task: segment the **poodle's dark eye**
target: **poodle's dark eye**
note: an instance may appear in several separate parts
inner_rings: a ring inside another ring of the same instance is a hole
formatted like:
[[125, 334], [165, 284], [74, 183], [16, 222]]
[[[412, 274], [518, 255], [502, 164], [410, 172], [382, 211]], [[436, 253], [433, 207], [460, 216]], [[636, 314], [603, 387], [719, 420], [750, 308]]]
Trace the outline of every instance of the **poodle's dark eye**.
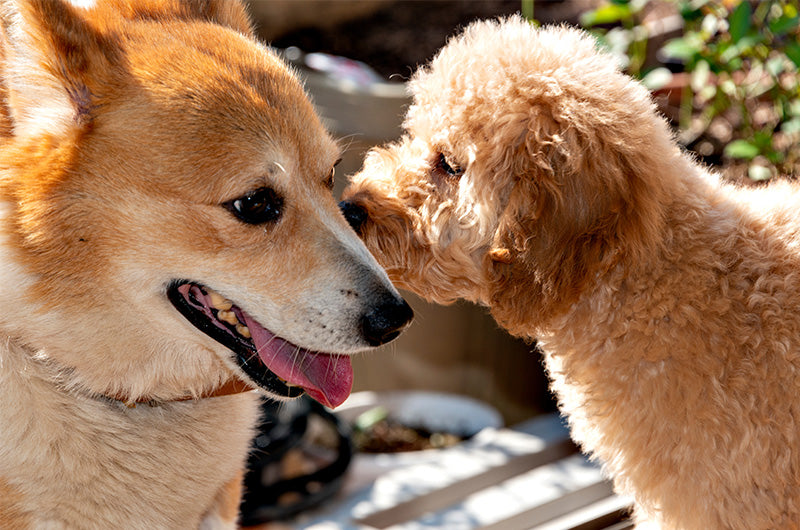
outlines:
[[275, 190], [265, 187], [252, 191], [241, 197], [223, 203], [223, 206], [230, 211], [240, 220], [249, 224], [260, 224], [277, 221], [283, 213], [283, 199]]
[[451, 165], [444, 154], [439, 153], [435, 161], [433, 169], [440, 176], [452, 178], [459, 178], [463, 174], [463, 170], [456, 165]]

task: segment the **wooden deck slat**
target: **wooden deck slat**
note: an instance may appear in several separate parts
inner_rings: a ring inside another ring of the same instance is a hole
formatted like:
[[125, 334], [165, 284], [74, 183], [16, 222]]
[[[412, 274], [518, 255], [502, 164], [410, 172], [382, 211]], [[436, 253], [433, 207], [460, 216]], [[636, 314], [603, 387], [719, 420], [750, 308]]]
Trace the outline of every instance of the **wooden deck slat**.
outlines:
[[632, 505], [632, 500], [628, 497], [619, 496], [615, 494], [577, 510], [563, 515], [537, 528], [537, 530], [610, 530], [620, 524], [630, 524], [629, 515]]
[[[610, 490], [600, 470], [579, 454], [575, 454], [511, 478], [480, 491], [441, 511], [427, 514], [416, 519], [407, 521], [390, 528], [407, 530], [420, 529], [475, 530], [509, 520], [521, 526], [531, 528], [563, 513], [573, 507], [561, 505], [562, 499], [570, 500], [570, 493], [587, 489], [578, 495], [585, 495], [591, 491], [596, 495], [608, 495]], [[573, 505], [581, 504], [579, 497], [572, 497]], [[532, 520], [532, 514], [539, 512], [538, 516]], [[516, 518], [521, 514], [526, 514], [521, 518]]]
[[[601, 470], [576, 451], [565, 425], [557, 415], [540, 416], [514, 429], [487, 430], [468, 442], [436, 453], [434, 458], [381, 473], [366, 489], [354, 490], [336, 504], [294, 522], [294, 529], [325, 530], [363, 530], [367, 529], [414, 530], [518, 530], [542, 526], [542, 530], [596, 530], [618, 521], [626, 505], [615, 497]], [[602, 505], [607, 499], [615, 500], [616, 504]]]
[[536, 453], [519, 456], [500, 466], [494, 467], [485, 472], [424, 495], [399, 504], [393, 507], [354, 521], [359, 524], [378, 529], [384, 529], [420, 517], [425, 514], [445, 509], [472, 494], [500, 483], [527, 471], [576, 453], [578, 448], [569, 440], [562, 440]]
[[[484, 526], [479, 530], [526, 530], [534, 528], [538, 530], [600, 530], [619, 522], [623, 518], [629, 504], [628, 500], [615, 496], [611, 482], [602, 481], [571, 492], [551, 501], [535, 507], [493, 524]], [[594, 510], [595, 505], [599, 508]]]

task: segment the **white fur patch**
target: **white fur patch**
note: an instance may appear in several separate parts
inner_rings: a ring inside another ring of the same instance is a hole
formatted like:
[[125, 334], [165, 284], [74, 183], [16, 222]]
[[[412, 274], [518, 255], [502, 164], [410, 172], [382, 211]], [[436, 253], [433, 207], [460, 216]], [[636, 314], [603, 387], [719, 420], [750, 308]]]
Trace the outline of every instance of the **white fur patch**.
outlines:
[[57, 135], [66, 132], [74, 120], [75, 111], [66, 88], [50, 71], [55, 65], [49, 64], [48, 59], [36, 46], [36, 39], [29, 33], [22, 15], [17, 11], [6, 14], [10, 23], [7, 29], [7, 38], [9, 45], [5, 76], [9, 93], [9, 105], [14, 123], [15, 134], [22, 136], [35, 136], [48, 133]]
[[97, 4], [96, 0], [68, 0], [68, 3], [77, 8], [84, 9], [90, 9], [94, 8]]

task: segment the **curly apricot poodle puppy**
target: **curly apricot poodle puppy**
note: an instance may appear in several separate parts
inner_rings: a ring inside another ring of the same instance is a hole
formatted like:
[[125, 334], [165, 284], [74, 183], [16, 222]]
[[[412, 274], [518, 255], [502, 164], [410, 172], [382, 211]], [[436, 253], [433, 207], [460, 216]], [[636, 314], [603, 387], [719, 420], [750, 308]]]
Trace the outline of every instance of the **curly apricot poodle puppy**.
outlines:
[[644, 527], [695, 529], [786, 529], [800, 526], [800, 194], [796, 185], [784, 182], [749, 190], [726, 184], [680, 149], [645, 88], [621, 72], [587, 34], [563, 27], [536, 29], [519, 18], [474, 23], [452, 41], [409, 82], [414, 98], [405, 121], [405, 136], [395, 144], [373, 150], [345, 193], [342, 209], [396, 284], [442, 304], [461, 298], [483, 304], [511, 334], [541, 341], [553, 388], [570, 423], [573, 437], [606, 466], [619, 491], [634, 495], [636, 520]]

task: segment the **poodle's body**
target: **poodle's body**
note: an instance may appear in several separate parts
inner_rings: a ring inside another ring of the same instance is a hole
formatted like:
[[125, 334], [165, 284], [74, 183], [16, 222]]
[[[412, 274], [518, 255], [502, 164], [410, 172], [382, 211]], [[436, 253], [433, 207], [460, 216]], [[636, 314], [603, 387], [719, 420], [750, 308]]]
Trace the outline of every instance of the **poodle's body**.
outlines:
[[602, 283], [576, 299], [569, 311], [551, 321], [546, 332], [539, 334], [550, 376], [563, 412], [568, 415], [575, 439], [604, 462], [622, 491], [633, 493], [643, 512], [639, 517], [657, 522], [664, 528], [730, 528], [751, 529], [796, 528], [800, 520], [800, 440], [798, 398], [800, 355], [800, 268], [797, 191], [786, 185], [756, 193], [772, 206], [767, 216], [761, 200], [749, 206], [737, 191], [694, 182], [672, 206], [664, 227], [665, 246], [637, 266], [620, 265], [602, 276]]
[[539, 339], [562, 411], [568, 416], [574, 438], [605, 464], [620, 491], [634, 495], [637, 521], [663, 528], [775, 529], [800, 527], [800, 188], [786, 181], [751, 190], [725, 184], [679, 149], [644, 88], [617, 71], [611, 59], [597, 52], [592, 40], [568, 28], [535, 29], [518, 19], [473, 24], [412, 80], [414, 100], [406, 121], [406, 135], [399, 143], [373, 151], [345, 194], [344, 210], [395, 283], [443, 304], [462, 297], [486, 305], [500, 324], [517, 336]]

